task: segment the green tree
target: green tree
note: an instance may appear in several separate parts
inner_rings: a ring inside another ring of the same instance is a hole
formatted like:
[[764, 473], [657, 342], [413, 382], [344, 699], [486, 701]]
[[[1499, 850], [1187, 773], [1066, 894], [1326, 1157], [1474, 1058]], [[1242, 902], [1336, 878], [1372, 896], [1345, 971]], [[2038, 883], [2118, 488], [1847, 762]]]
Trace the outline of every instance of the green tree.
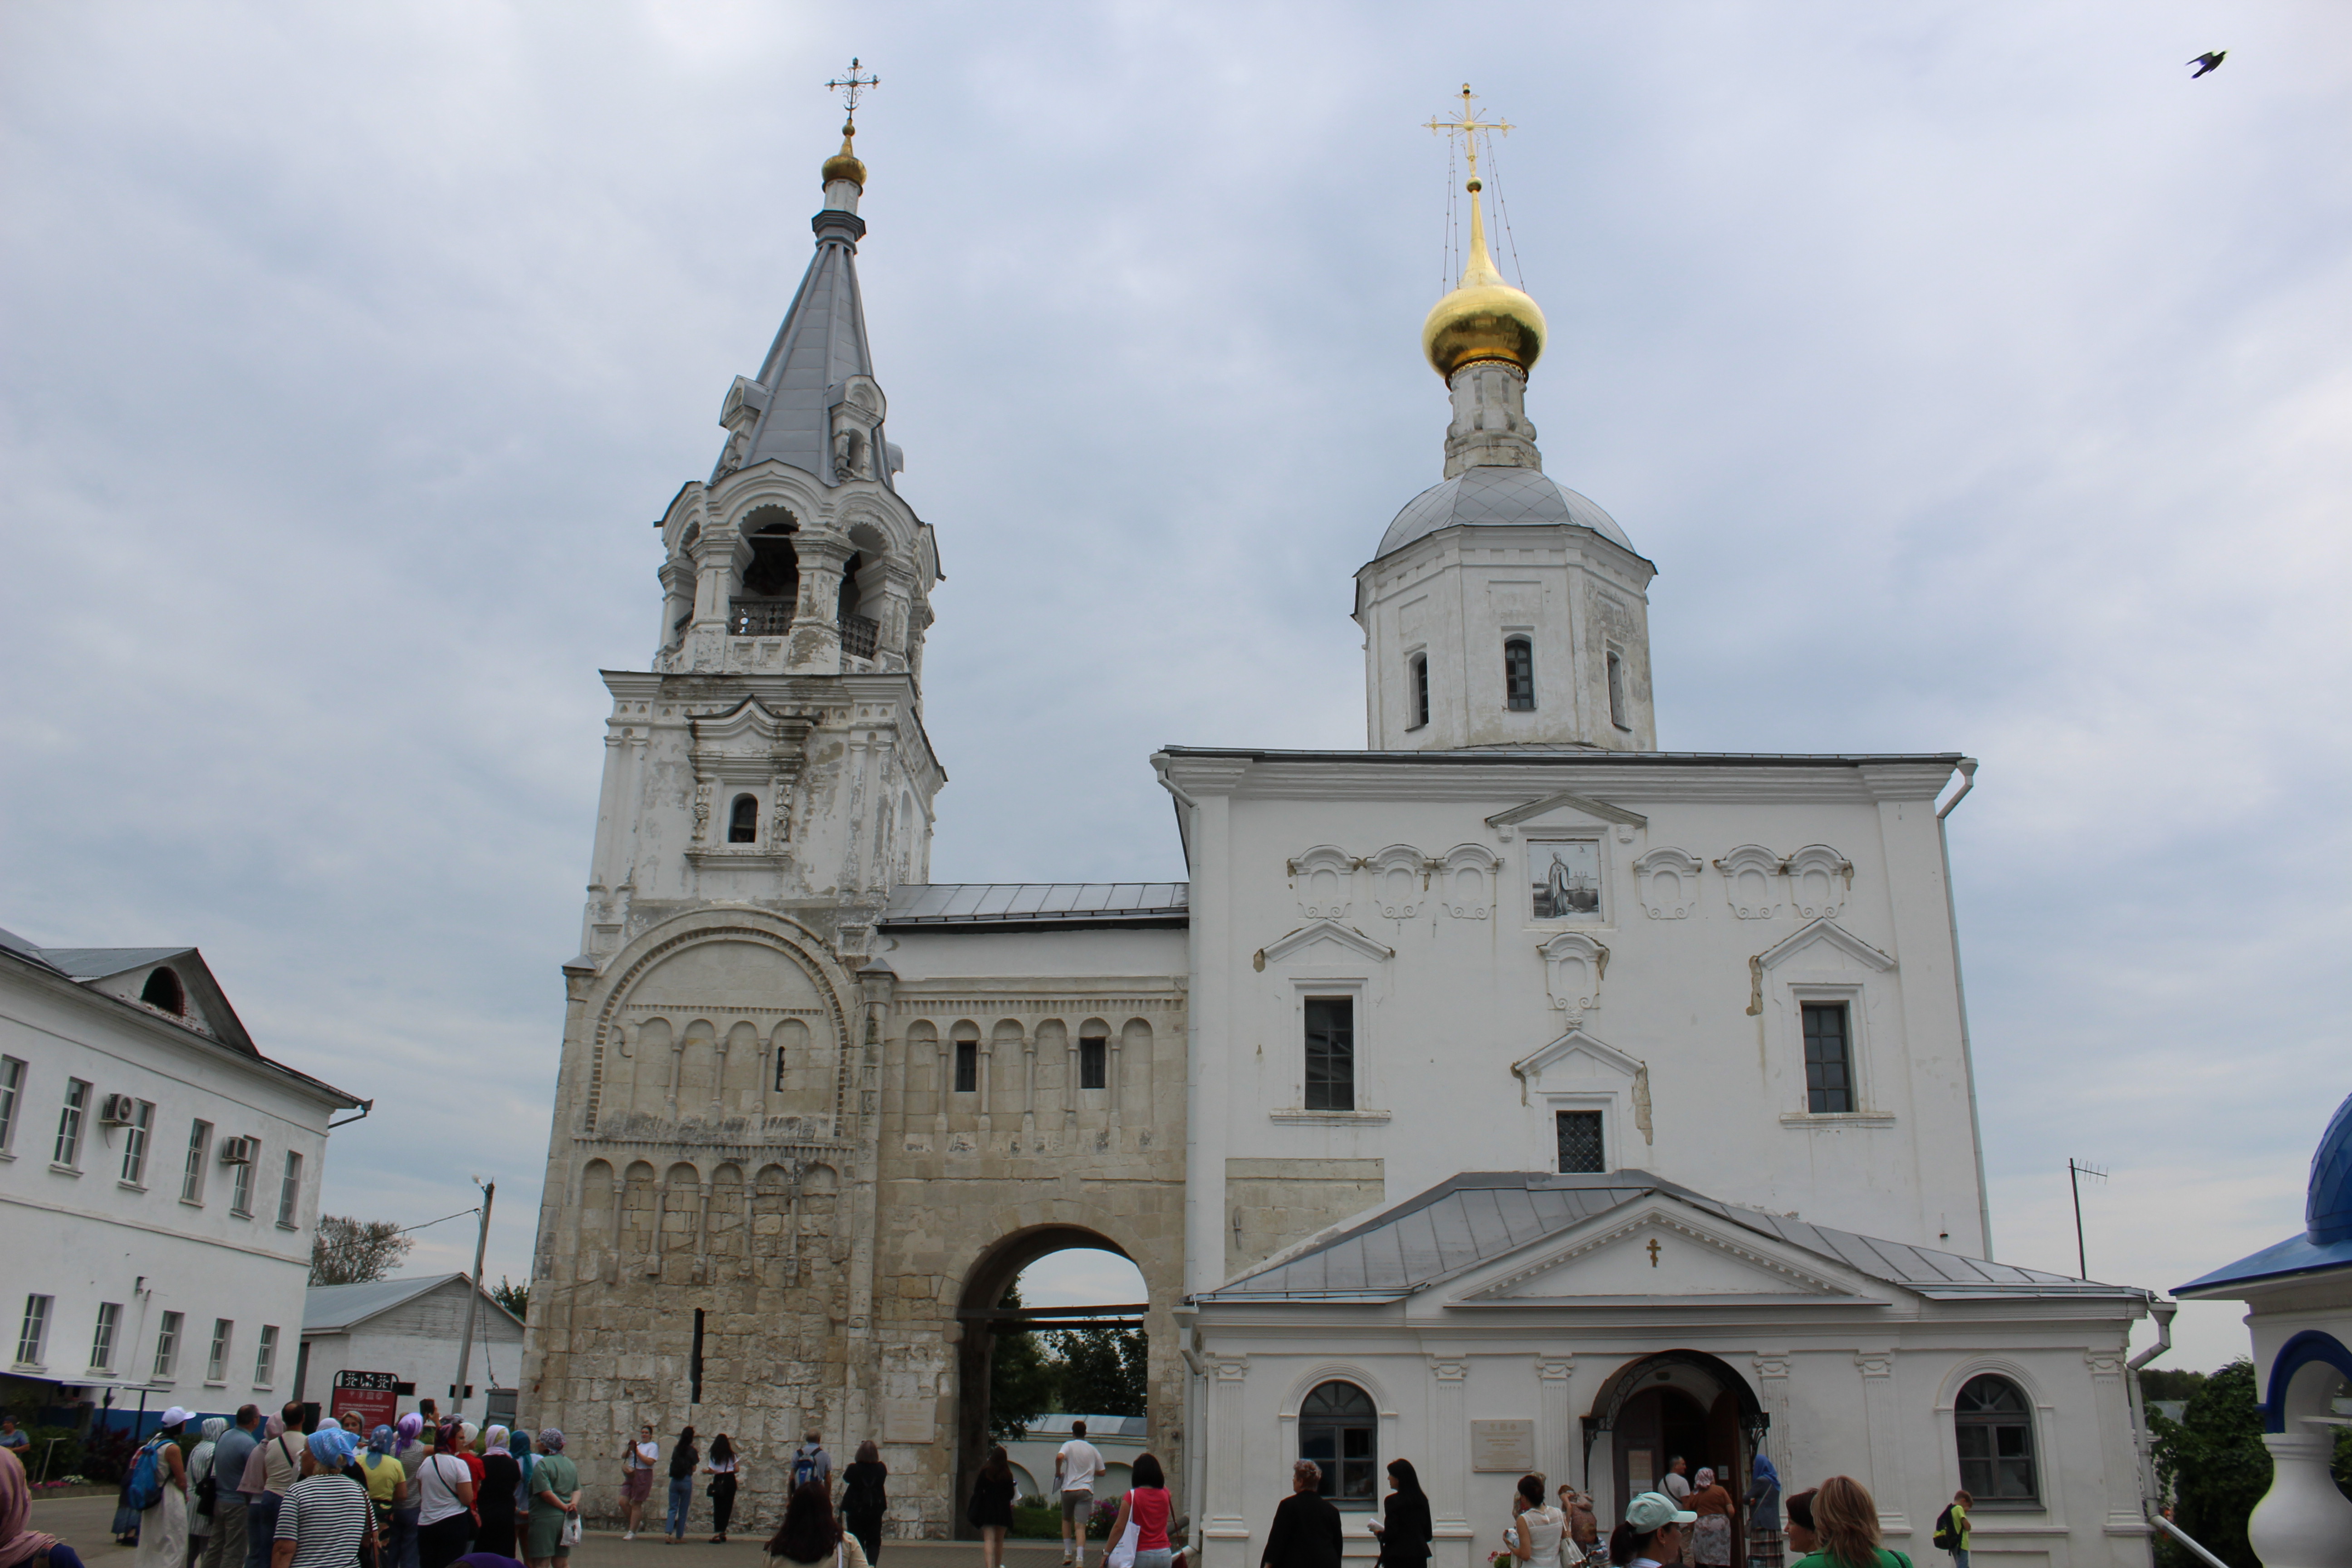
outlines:
[[321, 1215], [316, 1226], [309, 1284], [318, 1286], [373, 1282], [389, 1276], [414, 1244], [392, 1221], [363, 1221], [349, 1216]]
[[518, 1319], [527, 1320], [530, 1289], [528, 1282], [521, 1285], [514, 1285], [502, 1274], [499, 1283], [488, 1292], [491, 1297]]
[[[2190, 1396], [2179, 1423], [2151, 1412], [2150, 1420], [2160, 1489], [2173, 1500], [2173, 1522], [2232, 1568], [2261, 1568], [2247, 1539], [2247, 1521], [2254, 1506], [2270, 1488], [2273, 1462], [2263, 1442], [2263, 1417], [2256, 1400], [2252, 1363], [2240, 1358], [2212, 1374]], [[2160, 1547], [2166, 1568], [2197, 1568], [2194, 1557], [2168, 1536]]]
[[[993, 1442], [1013, 1441], [1024, 1436], [1028, 1423], [1055, 1408], [1059, 1366], [1048, 1358], [1036, 1334], [1025, 1331], [995, 1333], [990, 1361], [989, 1435]], [[999, 1306], [1016, 1310], [1023, 1305], [1017, 1281], [1008, 1288]]]
[[1143, 1330], [1095, 1328], [1057, 1331], [1053, 1336], [1059, 1375], [1060, 1408], [1077, 1415], [1144, 1415], [1148, 1393], [1148, 1341]]
[[2193, 1398], [2206, 1384], [2209, 1374], [2201, 1372], [2153, 1368], [2148, 1368], [2137, 1373], [2144, 1400], [2188, 1400]]

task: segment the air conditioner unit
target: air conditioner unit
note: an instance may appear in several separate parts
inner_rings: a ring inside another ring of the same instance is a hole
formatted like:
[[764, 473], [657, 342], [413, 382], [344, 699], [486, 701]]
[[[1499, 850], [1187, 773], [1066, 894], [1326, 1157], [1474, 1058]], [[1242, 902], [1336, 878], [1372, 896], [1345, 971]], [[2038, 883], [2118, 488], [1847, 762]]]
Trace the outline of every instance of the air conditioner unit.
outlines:
[[104, 1097], [100, 1103], [100, 1119], [102, 1124], [111, 1126], [131, 1125], [137, 1120], [137, 1103], [133, 1096], [110, 1094]]
[[251, 1137], [234, 1137], [224, 1140], [220, 1144], [219, 1160], [223, 1164], [249, 1164], [255, 1160], [258, 1141]]

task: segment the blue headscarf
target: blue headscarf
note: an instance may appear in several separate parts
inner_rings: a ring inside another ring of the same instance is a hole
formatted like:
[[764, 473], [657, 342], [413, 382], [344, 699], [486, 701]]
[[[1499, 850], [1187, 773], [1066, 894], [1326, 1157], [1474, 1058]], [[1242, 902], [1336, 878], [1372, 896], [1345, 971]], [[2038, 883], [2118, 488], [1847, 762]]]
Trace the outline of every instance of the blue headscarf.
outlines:
[[352, 1434], [339, 1426], [322, 1427], [309, 1436], [308, 1447], [314, 1458], [326, 1468], [339, 1472], [348, 1468], [357, 1449], [357, 1443]]
[[366, 1468], [372, 1471], [378, 1468], [383, 1458], [388, 1458], [394, 1436], [394, 1429], [389, 1425], [379, 1425], [372, 1430], [363, 1459]]
[[1751, 1469], [1751, 1477], [1753, 1481], [1761, 1483], [1775, 1491], [1780, 1489], [1782, 1483], [1776, 1468], [1768, 1455], [1760, 1451], [1755, 1455]]
[[509, 1451], [519, 1467], [520, 1478], [517, 1489], [517, 1501], [519, 1509], [526, 1509], [530, 1506], [530, 1478], [539, 1457], [532, 1452], [530, 1434], [526, 1430], [518, 1428], [509, 1436]]

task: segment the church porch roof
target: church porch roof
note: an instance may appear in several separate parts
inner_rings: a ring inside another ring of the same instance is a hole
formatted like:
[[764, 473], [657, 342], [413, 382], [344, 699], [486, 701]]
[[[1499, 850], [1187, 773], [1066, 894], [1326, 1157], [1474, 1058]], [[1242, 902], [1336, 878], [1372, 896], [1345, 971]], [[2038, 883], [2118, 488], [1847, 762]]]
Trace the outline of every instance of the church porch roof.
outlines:
[[995, 930], [1022, 927], [1155, 926], [1180, 927], [1189, 924], [1189, 883], [1181, 882], [1098, 884], [903, 884], [894, 889], [880, 929], [957, 928]]

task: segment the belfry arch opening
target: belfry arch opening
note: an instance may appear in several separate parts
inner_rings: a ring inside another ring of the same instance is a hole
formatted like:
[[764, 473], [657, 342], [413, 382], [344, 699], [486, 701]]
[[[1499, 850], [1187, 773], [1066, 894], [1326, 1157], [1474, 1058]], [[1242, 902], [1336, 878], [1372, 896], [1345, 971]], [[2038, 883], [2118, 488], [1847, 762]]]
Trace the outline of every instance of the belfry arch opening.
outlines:
[[744, 517], [740, 529], [751, 555], [741, 570], [740, 593], [730, 607], [730, 630], [736, 635], [777, 635], [788, 630], [799, 595], [800, 574], [797, 552], [791, 536], [798, 531], [798, 521], [782, 506], [761, 506]]
[[[1141, 1331], [1149, 1294], [1141, 1270], [1118, 1243], [1082, 1226], [1047, 1225], [1009, 1235], [982, 1254], [968, 1275], [958, 1306], [957, 1498], [969, 1498], [977, 1471], [993, 1446], [1003, 1442], [1013, 1461], [1019, 1496], [1052, 1494], [1052, 1454], [1067, 1435], [1063, 1426], [1069, 1416], [1129, 1416], [1129, 1412], [1066, 1409], [1065, 1384], [1080, 1393], [1082, 1404], [1106, 1403], [1101, 1385], [1131, 1363], [1139, 1392], [1146, 1352]], [[1116, 1440], [1105, 1447], [1110, 1473], [1096, 1483], [1097, 1497], [1124, 1492], [1127, 1468]], [[978, 1537], [958, 1509], [957, 1538]], [[1097, 1418], [1089, 1436], [1099, 1444], [1111, 1436]], [[1002, 1409], [998, 1398], [1036, 1408]], [[1138, 1399], [1129, 1420], [1145, 1409]]]
[[1582, 1424], [1585, 1489], [1614, 1517], [1634, 1495], [1661, 1488], [1675, 1458], [1684, 1459], [1686, 1478], [1709, 1468], [1736, 1501], [1730, 1534], [1732, 1568], [1745, 1568], [1748, 1522], [1744, 1499], [1755, 1455], [1765, 1447], [1769, 1420], [1749, 1382], [1727, 1363], [1704, 1352], [1675, 1349], [1628, 1361], [1604, 1382]]

